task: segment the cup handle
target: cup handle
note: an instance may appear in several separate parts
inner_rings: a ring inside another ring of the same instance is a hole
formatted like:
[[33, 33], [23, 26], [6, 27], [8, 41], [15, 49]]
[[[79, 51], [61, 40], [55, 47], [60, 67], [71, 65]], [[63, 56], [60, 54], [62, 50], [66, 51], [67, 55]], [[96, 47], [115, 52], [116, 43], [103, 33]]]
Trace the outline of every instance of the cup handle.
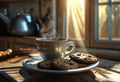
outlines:
[[68, 43], [67, 41], [67, 46], [65, 54], [68, 54], [74, 51], [75, 49], [75, 45], [73, 41], [69, 41]]

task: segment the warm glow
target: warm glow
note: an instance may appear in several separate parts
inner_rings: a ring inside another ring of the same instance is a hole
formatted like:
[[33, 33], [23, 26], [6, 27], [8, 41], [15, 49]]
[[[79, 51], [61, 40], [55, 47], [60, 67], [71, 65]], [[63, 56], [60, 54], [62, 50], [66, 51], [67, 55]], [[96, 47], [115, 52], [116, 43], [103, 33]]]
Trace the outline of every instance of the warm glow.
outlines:
[[85, 47], [83, 40], [85, 39], [85, 0], [67, 0], [67, 37], [70, 38], [74, 38], [82, 41], [79, 43], [79, 45], [83, 45], [81, 46]]

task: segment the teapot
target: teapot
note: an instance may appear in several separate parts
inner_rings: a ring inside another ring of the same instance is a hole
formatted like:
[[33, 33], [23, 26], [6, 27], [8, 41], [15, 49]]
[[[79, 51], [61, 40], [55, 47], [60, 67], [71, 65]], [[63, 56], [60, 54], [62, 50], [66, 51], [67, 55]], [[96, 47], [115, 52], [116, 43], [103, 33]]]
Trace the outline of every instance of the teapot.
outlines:
[[0, 14], [1, 19], [8, 25], [7, 28], [7, 33], [11, 35], [20, 36], [25, 36], [36, 35], [37, 31], [38, 33], [40, 29], [40, 25], [39, 27], [37, 23], [33, 21], [32, 16], [26, 11], [23, 13], [25, 14], [17, 13], [17, 15], [11, 20], [6, 16], [1, 13]]

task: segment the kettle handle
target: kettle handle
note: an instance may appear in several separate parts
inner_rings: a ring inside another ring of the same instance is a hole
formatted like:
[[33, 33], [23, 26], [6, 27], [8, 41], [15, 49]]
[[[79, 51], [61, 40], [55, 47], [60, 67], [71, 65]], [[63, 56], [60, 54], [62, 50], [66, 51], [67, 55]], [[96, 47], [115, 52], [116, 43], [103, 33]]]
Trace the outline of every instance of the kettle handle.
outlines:
[[11, 20], [6, 16], [4, 14], [0, 13], [0, 18], [8, 25], [9, 25]]

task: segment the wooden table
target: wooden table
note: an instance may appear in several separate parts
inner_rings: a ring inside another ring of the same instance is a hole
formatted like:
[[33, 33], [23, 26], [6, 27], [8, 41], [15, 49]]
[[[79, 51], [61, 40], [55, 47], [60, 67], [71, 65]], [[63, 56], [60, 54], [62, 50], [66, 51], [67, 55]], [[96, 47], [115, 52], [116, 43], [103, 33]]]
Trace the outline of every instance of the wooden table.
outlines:
[[8, 58], [5, 60], [1, 60], [0, 63], [0, 82], [120, 82], [120, 62], [118, 61], [113, 61], [104, 59], [100, 59], [100, 63], [99, 66], [96, 67], [87, 71], [75, 74], [68, 75], [62, 74], [58, 75], [50, 74], [44, 74], [36, 72], [31, 71], [26, 69], [23, 67], [21, 61], [29, 57], [36, 56], [39, 54], [35, 53], [33, 54], [19, 55], [13, 56], [15, 57]]

